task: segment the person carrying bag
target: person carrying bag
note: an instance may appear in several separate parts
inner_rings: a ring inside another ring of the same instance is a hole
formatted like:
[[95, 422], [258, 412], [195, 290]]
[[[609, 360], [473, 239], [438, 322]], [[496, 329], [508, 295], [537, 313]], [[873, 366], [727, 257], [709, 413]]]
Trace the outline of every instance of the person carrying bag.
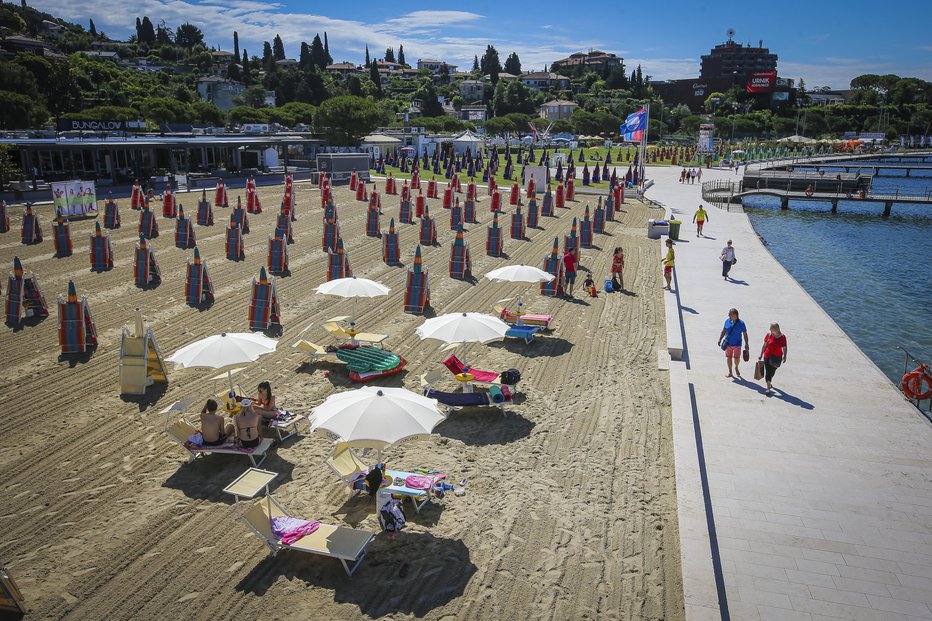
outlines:
[[760, 355], [755, 368], [755, 379], [764, 378], [766, 383], [766, 395], [769, 396], [773, 394], [772, 381], [777, 369], [786, 362], [787, 354], [787, 342], [786, 337], [781, 331], [778, 323], [771, 323], [769, 332], [765, 336]]

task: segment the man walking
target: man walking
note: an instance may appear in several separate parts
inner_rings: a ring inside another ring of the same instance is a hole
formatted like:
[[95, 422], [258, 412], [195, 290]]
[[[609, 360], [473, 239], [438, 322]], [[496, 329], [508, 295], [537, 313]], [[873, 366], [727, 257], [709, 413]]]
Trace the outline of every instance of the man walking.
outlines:
[[722, 274], [725, 281], [729, 280], [729, 273], [731, 268], [736, 262], [735, 251], [732, 245], [732, 240], [728, 240], [726, 247], [723, 248], [720, 257], [722, 264]]
[[703, 227], [705, 222], [709, 219], [708, 214], [701, 203], [698, 209], [694, 214], [693, 221], [697, 226], [697, 237], [703, 236]]
[[573, 291], [576, 278], [576, 259], [572, 252], [567, 251], [564, 255], [563, 259], [564, 265], [564, 276], [566, 293], [572, 298], [574, 294]]

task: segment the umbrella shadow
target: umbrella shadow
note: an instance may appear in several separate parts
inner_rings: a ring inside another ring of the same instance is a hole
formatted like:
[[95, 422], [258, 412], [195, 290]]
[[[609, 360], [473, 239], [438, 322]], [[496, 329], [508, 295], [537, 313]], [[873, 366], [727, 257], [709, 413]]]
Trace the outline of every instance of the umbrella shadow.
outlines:
[[[180, 491], [188, 498], [222, 503], [231, 505], [235, 503], [235, 497], [222, 491], [228, 485], [243, 473], [244, 462], [240, 457], [233, 455], [208, 454], [192, 462], [184, 464], [180, 467], [163, 483], [162, 487]], [[294, 465], [271, 451], [260, 468], [279, 473], [269, 486], [269, 491], [274, 492], [279, 486], [292, 480]]]
[[500, 409], [488, 407], [465, 407], [449, 415], [436, 429], [442, 436], [457, 439], [469, 445], [475, 446], [502, 445], [528, 437], [536, 423], [525, 418], [520, 413], [508, 411], [503, 417]]
[[541, 335], [535, 338], [530, 344], [525, 344], [521, 339], [511, 339], [497, 342], [489, 343], [489, 347], [504, 349], [510, 352], [521, 354], [528, 358], [543, 357], [557, 357], [567, 353], [572, 350], [574, 343], [560, 337], [548, 336]]
[[[340, 563], [333, 559], [323, 559], [290, 550], [276, 557], [268, 556], [258, 564], [235, 586], [235, 590], [263, 596], [283, 577], [289, 580], [301, 580], [309, 585], [333, 590], [335, 603], [355, 604], [366, 617], [379, 618], [394, 614], [411, 615], [420, 618], [460, 597], [477, 569], [470, 559], [469, 550], [462, 541], [437, 537], [431, 533], [403, 531], [392, 541], [386, 536], [376, 537], [367, 548], [367, 557], [359, 567], [353, 579], [347, 577]], [[365, 588], [360, 588], [360, 580], [364, 580]]]
[[144, 412], [149, 407], [155, 405], [167, 391], [168, 386], [168, 382], [158, 382], [148, 387], [143, 395], [120, 395], [121, 400], [127, 403], [136, 403], [140, 412]]

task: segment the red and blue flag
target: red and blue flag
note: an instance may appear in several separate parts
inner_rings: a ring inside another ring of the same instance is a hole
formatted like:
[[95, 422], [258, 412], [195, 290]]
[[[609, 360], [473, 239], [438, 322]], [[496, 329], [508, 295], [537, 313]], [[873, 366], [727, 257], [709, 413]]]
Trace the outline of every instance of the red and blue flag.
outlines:
[[620, 128], [621, 137], [623, 141], [634, 142], [639, 142], [643, 140], [644, 132], [647, 127], [647, 111], [642, 107], [640, 110], [627, 116], [625, 123]]

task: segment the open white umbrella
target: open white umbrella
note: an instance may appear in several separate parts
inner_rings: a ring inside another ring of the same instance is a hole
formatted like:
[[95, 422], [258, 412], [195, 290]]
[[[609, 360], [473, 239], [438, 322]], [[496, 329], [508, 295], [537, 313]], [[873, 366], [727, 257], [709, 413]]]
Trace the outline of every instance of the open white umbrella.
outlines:
[[[553, 275], [536, 267], [520, 264], [518, 265], [507, 265], [488, 272], [484, 276], [492, 281], [507, 282], [534, 283], [550, 282], [554, 279]], [[523, 325], [523, 321], [521, 318], [523, 314], [523, 307], [522, 294], [520, 291], [518, 296], [517, 325]]]
[[363, 278], [349, 277], [332, 280], [324, 283], [315, 288], [317, 293], [354, 299], [350, 325], [351, 331], [355, 331], [356, 302], [359, 297], [366, 298], [383, 296], [389, 293], [391, 289], [378, 282]]
[[444, 419], [438, 408], [438, 402], [406, 389], [368, 386], [331, 395], [311, 412], [311, 430], [321, 429], [336, 435], [343, 441], [355, 446], [375, 448], [380, 449], [400, 441], [430, 434], [436, 425]]
[[[275, 351], [278, 341], [257, 333], [223, 333], [218, 335], [210, 336], [185, 346], [173, 353], [166, 361], [172, 363], [175, 368], [204, 368], [221, 369], [255, 361], [261, 356]], [[231, 391], [233, 390], [232, 373], [228, 368], [228, 377]]]
[[503, 339], [510, 326], [497, 317], [481, 313], [467, 312], [447, 314], [425, 320], [423, 324], [416, 329], [416, 334], [422, 339], [435, 339], [449, 344], [486, 343]]

